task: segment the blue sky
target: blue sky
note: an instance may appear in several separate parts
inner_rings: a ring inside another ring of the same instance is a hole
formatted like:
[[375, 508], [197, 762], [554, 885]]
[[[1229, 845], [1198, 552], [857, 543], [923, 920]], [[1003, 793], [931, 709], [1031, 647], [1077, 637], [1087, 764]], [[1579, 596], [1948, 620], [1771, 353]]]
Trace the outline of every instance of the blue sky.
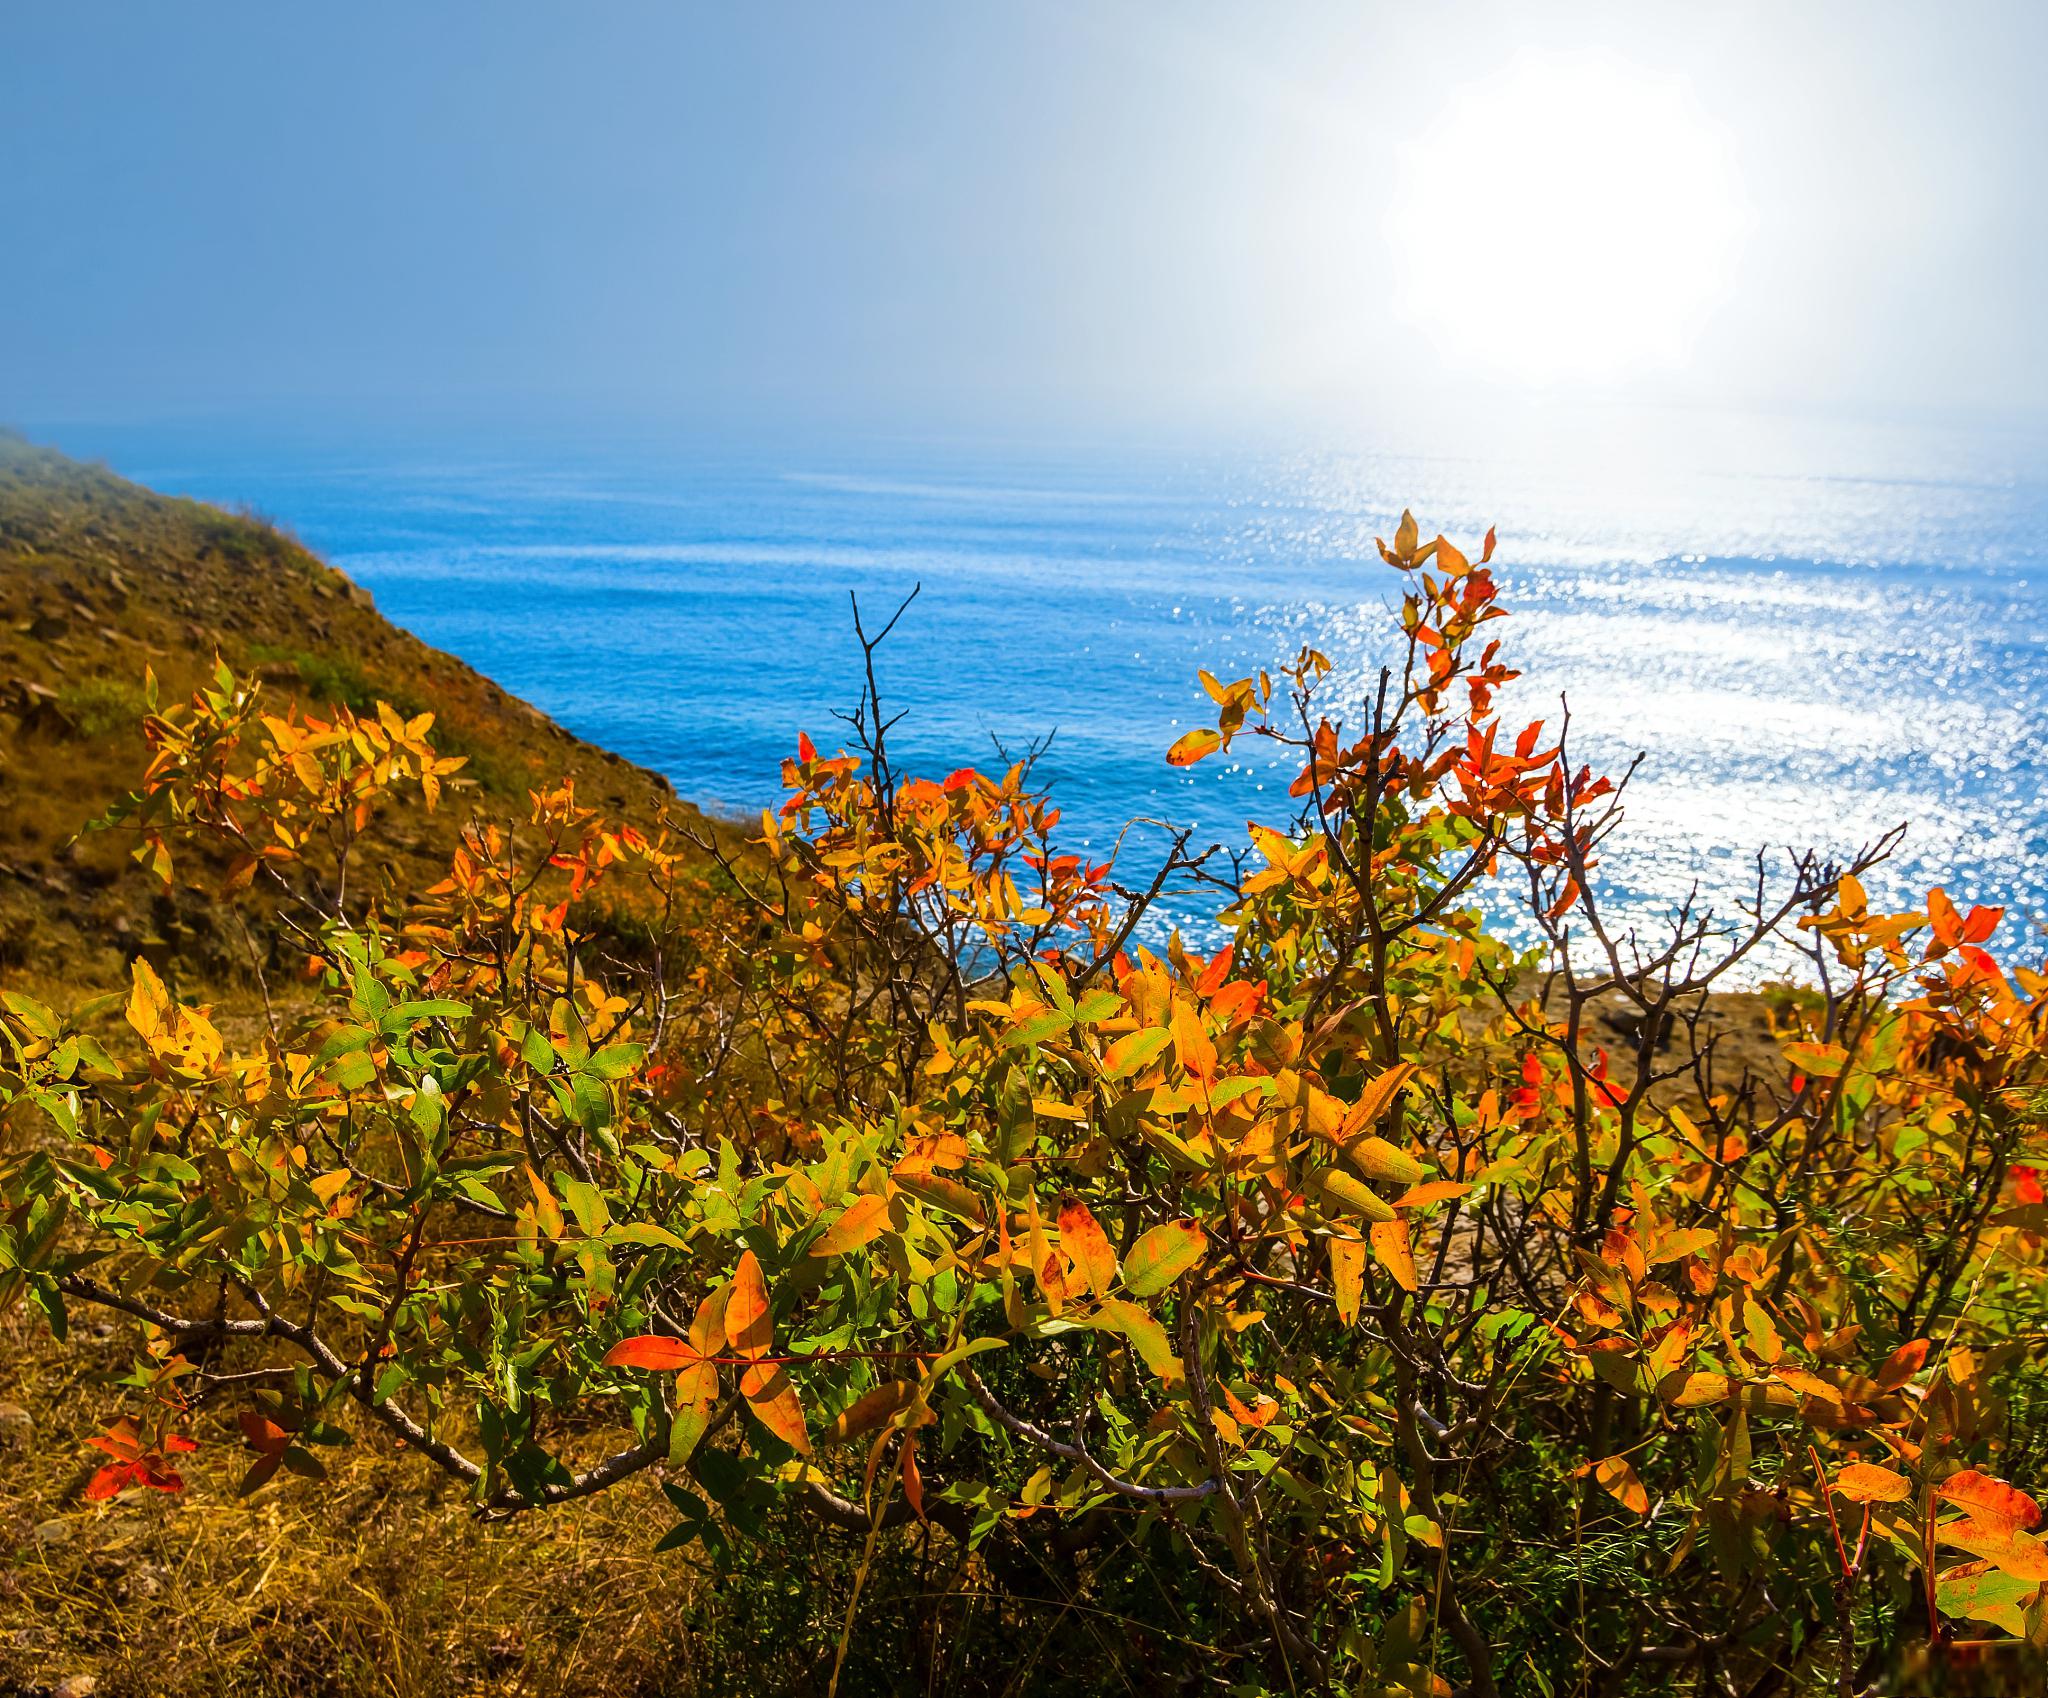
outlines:
[[[2033, 408], [2048, 373], [2048, 104], [2038, 96], [2048, 8], [2032, 5], [916, 5], [437, 4], [13, 7], [0, 29], [0, 417], [35, 426], [199, 418], [592, 420], [1002, 430], [1223, 428], [1381, 415], [1446, 382], [1825, 407]], [[1536, 173], [1505, 205], [1487, 199], [1491, 159]], [[1664, 280], [1698, 263], [1696, 297], [1668, 303]]]

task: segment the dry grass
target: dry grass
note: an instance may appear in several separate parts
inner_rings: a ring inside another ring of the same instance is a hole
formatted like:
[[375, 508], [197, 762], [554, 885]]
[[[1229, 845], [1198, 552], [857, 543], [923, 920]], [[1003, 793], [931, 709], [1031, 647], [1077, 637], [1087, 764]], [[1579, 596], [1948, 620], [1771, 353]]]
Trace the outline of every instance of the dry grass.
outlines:
[[686, 1554], [654, 1554], [657, 1533], [671, 1518], [651, 1479], [557, 1512], [494, 1525], [479, 1522], [439, 1472], [372, 1439], [332, 1452], [328, 1481], [287, 1480], [249, 1501], [232, 1496], [241, 1463], [224, 1411], [202, 1413], [195, 1429], [203, 1442], [182, 1495], [135, 1491], [104, 1505], [84, 1501], [86, 1438], [99, 1427], [92, 1381], [123, 1363], [125, 1339], [84, 1316], [68, 1347], [49, 1341], [38, 1318], [16, 1315], [0, 1326], [0, 1400], [30, 1414], [33, 1430], [9, 1435], [0, 1479], [0, 1692], [45, 1692], [77, 1674], [95, 1677], [99, 1695], [268, 1694], [445, 1698], [471, 1694], [623, 1694], [697, 1690], [697, 1563]]

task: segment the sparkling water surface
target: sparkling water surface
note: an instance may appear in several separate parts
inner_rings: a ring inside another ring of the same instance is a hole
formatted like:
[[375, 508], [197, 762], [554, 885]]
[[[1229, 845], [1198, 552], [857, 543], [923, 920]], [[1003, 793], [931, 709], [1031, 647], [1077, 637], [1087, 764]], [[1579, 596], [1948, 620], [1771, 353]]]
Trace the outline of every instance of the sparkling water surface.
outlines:
[[[1905, 820], [1912, 829], [1872, 893], [1900, 905], [1931, 884], [2013, 908], [2008, 939], [2048, 912], [2043, 613], [2048, 613], [2048, 453], [2029, 431], [1695, 417], [1652, 431], [1620, 415], [1552, 434], [1537, 420], [1464, 431], [1440, 452], [1410, 443], [1305, 452], [861, 445], [349, 449], [133, 433], [86, 446], [148, 484], [271, 515], [372, 590], [383, 612], [595, 741], [667, 774], [682, 794], [714, 809], [748, 813], [778, 800], [778, 764], [803, 729], [830, 747], [859, 688], [848, 595], [874, 620], [923, 587], [881, 656], [884, 694], [908, 713], [893, 742], [905, 765], [939, 774], [1055, 734], [1043, 764], [1075, 846], [1101, 854], [1127, 819], [1150, 816], [1237, 841], [1247, 818], [1283, 819], [1292, 769], [1257, 739], [1184, 773], [1166, 767], [1162, 751], [1208, 708], [1194, 669], [1235, 677], [1313, 643], [1338, 664], [1337, 700], [1355, 703], [1387, 656], [1398, 581], [1373, 547], [1405, 506], [1470, 549], [1496, 523], [1496, 571], [1513, 618], [1492, 628], [1524, 675], [1502, 701], [1513, 724], [1570, 709], [1576, 755], [1612, 770], [1645, 756], [1605, 870], [1613, 899], [1652, 920], [1694, 888], [1724, 907], [1754, 883], [1754, 852], [1803, 845], [1843, 854]], [[1136, 879], [1159, 833], [1137, 832], [1121, 865]]]

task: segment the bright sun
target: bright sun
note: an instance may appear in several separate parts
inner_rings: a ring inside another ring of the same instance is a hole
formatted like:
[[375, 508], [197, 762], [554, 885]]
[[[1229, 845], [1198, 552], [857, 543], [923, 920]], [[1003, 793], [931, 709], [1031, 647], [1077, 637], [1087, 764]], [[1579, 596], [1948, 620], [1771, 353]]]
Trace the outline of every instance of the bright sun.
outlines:
[[1400, 269], [1397, 306], [1456, 365], [1533, 382], [1614, 381], [1686, 365], [1707, 319], [1726, 292], [1748, 219], [1728, 140], [1681, 80], [1664, 79], [1610, 55], [1527, 55], [1482, 81], [1468, 85], [1406, 146], [1389, 232]]

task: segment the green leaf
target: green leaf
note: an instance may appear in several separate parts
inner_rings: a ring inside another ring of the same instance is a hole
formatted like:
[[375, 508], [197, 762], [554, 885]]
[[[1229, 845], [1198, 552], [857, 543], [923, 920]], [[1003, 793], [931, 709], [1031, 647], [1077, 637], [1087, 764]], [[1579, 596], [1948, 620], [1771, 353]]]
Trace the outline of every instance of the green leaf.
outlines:
[[627, 1076], [640, 1066], [645, 1056], [645, 1046], [637, 1044], [618, 1044], [604, 1047], [593, 1053], [583, 1065], [583, 1070], [606, 1079], [615, 1079]]
[[339, 1058], [365, 1049], [375, 1036], [368, 1028], [358, 1025], [345, 1025], [338, 1028], [327, 1040], [315, 1057], [315, 1069], [324, 1068]]
[[607, 1229], [610, 1225], [610, 1215], [604, 1196], [597, 1188], [567, 1174], [557, 1174], [555, 1178], [555, 1186], [574, 1215], [585, 1234], [591, 1237], [608, 1236]]
[[556, 1058], [554, 1049], [543, 1029], [529, 1026], [522, 1038], [520, 1044], [520, 1055], [536, 1072], [547, 1074], [553, 1070]]
[[358, 1051], [344, 1057], [333, 1065], [329, 1074], [332, 1081], [346, 1091], [362, 1090], [377, 1078], [375, 1064], [366, 1053]]
[[656, 1224], [644, 1222], [634, 1222], [612, 1227], [603, 1234], [607, 1243], [669, 1248], [680, 1250], [688, 1249], [685, 1241], [673, 1232]]
[[1123, 1261], [1123, 1279], [1126, 1290], [1136, 1297], [1149, 1297], [1165, 1290], [1198, 1262], [1207, 1243], [1203, 1229], [1191, 1219], [1158, 1225], [1141, 1235]]
[[1113, 1078], [1123, 1078], [1150, 1064], [1169, 1045], [1171, 1034], [1167, 1029], [1157, 1028], [1130, 1033], [1116, 1040], [1105, 1053], [1103, 1060], [1104, 1073]]
[[1006, 1348], [1006, 1341], [999, 1338], [983, 1337], [961, 1343], [945, 1353], [934, 1362], [929, 1378], [934, 1381], [952, 1367], [973, 1356], [995, 1350]]
[[445, 999], [429, 999], [401, 1003], [392, 1008], [386, 1017], [387, 1023], [394, 1026], [415, 1024], [428, 1019], [460, 1019], [468, 1017], [472, 1011], [467, 1004]]
[[1993, 1621], [1999, 1619], [1989, 1612], [2009, 1609], [2032, 1596], [2042, 1586], [2039, 1580], [2022, 1578], [1995, 1569], [1984, 1572], [1945, 1578], [1937, 1583], [1936, 1602], [1939, 1612], [1947, 1616]]
[[1069, 1014], [1055, 1010], [1039, 1014], [1026, 1020], [1010, 1033], [1007, 1041], [1012, 1046], [1018, 1047], [1040, 1043], [1059, 1036], [1068, 1030], [1074, 1022]]
[[1087, 1323], [1096, 1329], [1118, 1333], [1129, 1341], [1148, 1369], [1160, 1379], [1170, 1381], [1180, 1378], [1181, 1366], [1173, 1354], [1168, 1336], [1162, 1324], [1148, 1311], [1136, 1304], [1116, 1298], [1102, 1300], [1096, 1315]]

